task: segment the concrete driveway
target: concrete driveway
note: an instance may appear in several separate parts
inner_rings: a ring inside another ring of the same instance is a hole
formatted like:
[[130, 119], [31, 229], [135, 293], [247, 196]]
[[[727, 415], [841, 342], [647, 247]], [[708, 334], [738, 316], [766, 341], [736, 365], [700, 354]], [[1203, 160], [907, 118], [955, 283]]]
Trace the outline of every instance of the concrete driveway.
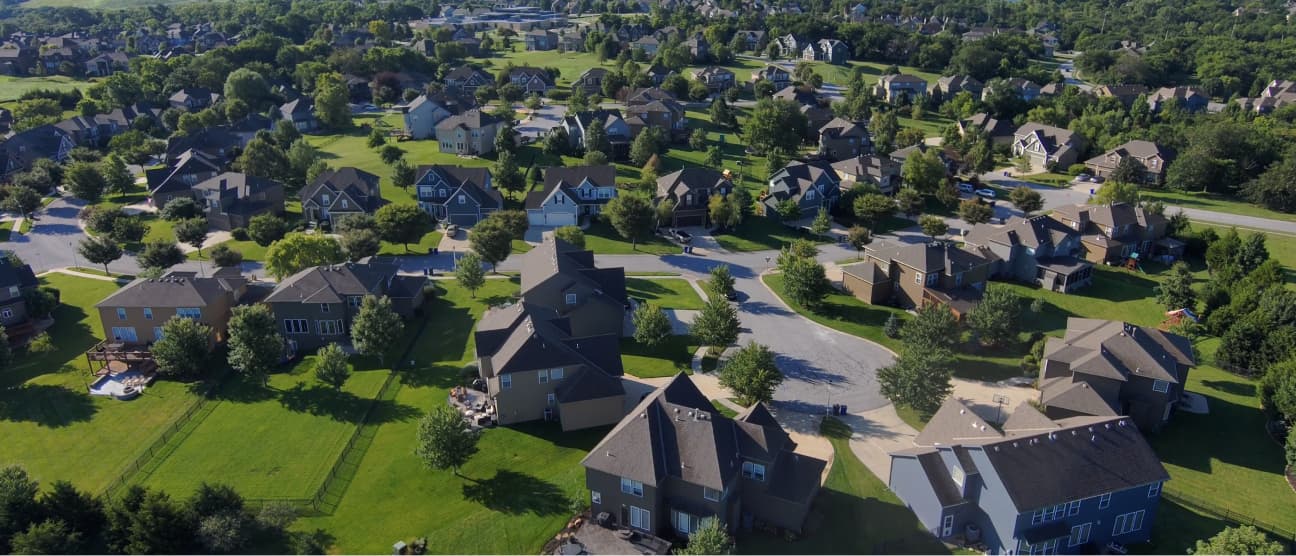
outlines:
[[520, 137], [528, 137], [534, 140], [544, 136], [552, 129], [561, 123], [566, 114], [566, 105], [546, 104], [539, 109], [522, 118], [516, 129]]

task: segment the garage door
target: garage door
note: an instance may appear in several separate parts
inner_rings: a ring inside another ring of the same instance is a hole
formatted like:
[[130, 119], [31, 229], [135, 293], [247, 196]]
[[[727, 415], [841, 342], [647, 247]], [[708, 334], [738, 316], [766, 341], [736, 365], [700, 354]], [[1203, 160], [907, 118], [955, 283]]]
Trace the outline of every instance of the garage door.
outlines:
[[449, 221], [453, 224], [464, 227], [469, 227], [475, 224], [478, 220], [476, 214], [450, 214]]
[[542, 225], [551, 226], [561, 226], [576, 225], [576, 215], [572, 213], [551, 213], [544, 215]]

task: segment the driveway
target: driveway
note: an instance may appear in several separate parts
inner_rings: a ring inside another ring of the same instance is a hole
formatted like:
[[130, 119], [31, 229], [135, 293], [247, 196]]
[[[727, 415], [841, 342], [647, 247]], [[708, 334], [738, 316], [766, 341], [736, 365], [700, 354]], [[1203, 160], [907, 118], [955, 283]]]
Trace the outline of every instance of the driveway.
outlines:
[[516, 129], [520, 137], [528, 137], [534, 140], [545, 135], [553, 128], [560, 125], [566, 114], [566, 106], [555, 104], [546, 104], [538, 110], [531, 112], [529, 116], [523, 117]]

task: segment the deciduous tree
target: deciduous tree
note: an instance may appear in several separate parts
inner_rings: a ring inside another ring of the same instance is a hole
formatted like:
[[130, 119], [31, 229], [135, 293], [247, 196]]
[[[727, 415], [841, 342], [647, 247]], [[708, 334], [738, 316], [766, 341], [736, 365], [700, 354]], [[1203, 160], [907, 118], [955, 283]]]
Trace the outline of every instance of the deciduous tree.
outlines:
[[228, 362], [230, 366], [247, 376], [264, 384], [268, 373], [280, 362], [284, 355], [284, 342], [278, 331], [277, 323], [268, 305], [262, 304], [234, 306], [228, 325]]
[[725, 347], [735, 342], [738, 336], [740, 326], [736, 308], [722, 296], [709, 296], [709, 298], [691, 325], [691, 332], [703, 345], [719, 347]]
[[1014, 206], [1028, 216], [1033, 212], [1037, 211], [1043, 208], [1043, 200], [1041, 194], [1037, 191], [1027, 186], [1018, 186], [1011, 191], [1009, 196], [1010, 200]]
[[173, 316], [162, 325], [162, 337], [155, 342], [150, 350], [159, 367], [159, 372], [176, 378], [187, 379], [198, 377], [206, 370], [212, 351], [212, 332], [210, 327], [195, 319]]
[[749, 406], [759, 403], [766, 403], [772, 400], [774, 392], [784, 379], [782, 372], [777, 367], [774, 354], [768, 347], [754, 342], [750, 342], [736, 351], [721, 368], [719, 374], [720, 384], [734, 393], [740, 405]]
[[194, 247], [197, 251], [198, 255], [201, 256], [201, 249], [208, 236], [208, 221], [204, 218], [199, 217], [197, 218], [186, 219], [176, 223], [173, 228], [174, 233], [178, 241], [182, 242]]
[[471, 297], [475, 298], [476, 291], [485, 285], [485, 273], [482, 258], [476, 253], [470, 251], [460, 258], [455, 265], [455, 276], [458, 284], [466, 289], [470, 292]]
[[652, 232], [655, 214], [651, 203], [645, 198], [639, 195], [625, 194], [613, 198], [605, 206], [603, 214], [622, 237], [632, 242], [632, 249], [637, 249], [637, 241]]
[[987, 203], [975, 198], [962, 201], [959, 205], [958, 212], [961, 219], [971, 225], [988, 223], [993, 216], [993, 210]]
[[147, 243], [137, 258], [140, 266], [151, 269], [166, 269], [186, 261], [185, 255], [174, 241], [159, 240]]
[[632, 321], [635, 328], [634, 339], [638, 342], [650, 347], [655, 347], [669, 337], [671, 333], [671, 324], [664, 311], [660, 307], [646, 302], [639, 305], [632, 315]]
[[442, 470], [449, 469], [458, 477], [460, 467], [467, 463], [477, 451], [478, 434], [465, 426], [459, 414], [451, 407], [443, 405], [430, 412], [419, 421], [414, 453], [430, 468]]
[[1271, 539], [1263, 532], [1251, 525], [1228, 527], [1209, 539], [1197, 541], [1190, 554], [1203, 555], [1234, 554], [1257, 555], [1274, 555], [1286, 553], [1283, 544]]
[[315, 370], [315, 376], [319, 381], [332, 387], [339, 392], [351, 375], [347, 355], [337, 343], [330, 343], [318, 349]]
[[120, 245], [108, 237], [87, 237], [79, 242], [77, 252], [90, 263], [94, 264], [103, 265], [105, 274], [109, 274], [108, 265], [122, 257], [123, 251]]
[[430, 229], [432, 224], [428, 213], [412, 203], [392, 204], [383, 205], [375, 213], [374, 217], [379, 236], [386, 242], [403, 244], [406, 253], [410, 252], [407, 244], [419, 242]]
[[1186, 263], [1180, 261], [1171, 266], [1170, 272], [1157, 287], [1157, 302], [1168, 310], [1188, 309], [1195, 311], [1196, 293], [1193, 288], [1194, 278], [1191, 270]]
[[935, 215], [922, 215], [919, 220], [919, 225], [925, 235], [927, 235], [933, 239], [948, 232], [948, 225], [943, 218]]
[[377, 356], [382, 363], [385, 354], [401, 337], [404, 327], [402, 320], [392, 307], [390, 299], [385, 296], [367, 295], [362, 301], [361, 306], [352, 323], [351, 336], [354, 347], [360, 354]]
[[562, 226], [554, 230], [554, 236], [555, 238], [566, 242], [580, 249], [585, 249], [585, 235], [583, 230], [578, 226]]
[[1015, 341], [1020, 330], [1020, 316], [1022, 301], [1020, 296], [1001, 284], [991, 284], [984, 293], [982, 299], [966, 317], [969, 328], [975, 333], [982, 344], [989, 346], [1002, 346]]
[[266, 270], [278, 280], [310, 267], [344, 262], [346, 258], [338, 241], [328, 236], [314, 234], [292, 233], [270, 246], [266, 253]]

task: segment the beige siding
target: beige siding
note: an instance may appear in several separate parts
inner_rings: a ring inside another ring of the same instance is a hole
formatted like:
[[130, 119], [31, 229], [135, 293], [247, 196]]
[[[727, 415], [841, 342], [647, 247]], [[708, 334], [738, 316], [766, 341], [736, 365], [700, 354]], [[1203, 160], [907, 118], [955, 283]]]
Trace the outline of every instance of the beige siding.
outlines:
[[562, 429], [566, 431], [616, 424], [625, 414], [625, 395], [614, 396], [561, 404], [559, 407]]

